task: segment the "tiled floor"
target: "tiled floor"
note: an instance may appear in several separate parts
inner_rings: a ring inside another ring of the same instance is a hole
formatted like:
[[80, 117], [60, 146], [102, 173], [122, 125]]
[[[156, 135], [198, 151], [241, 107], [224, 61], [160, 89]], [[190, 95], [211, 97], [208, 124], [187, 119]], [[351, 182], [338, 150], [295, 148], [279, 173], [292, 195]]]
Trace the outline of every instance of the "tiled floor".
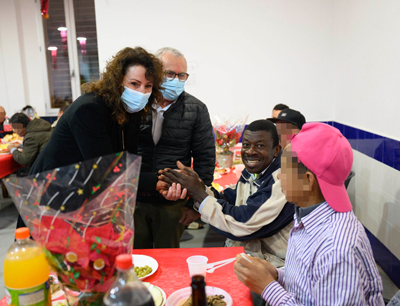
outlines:
[[[5, 255], [8, 249], [14, 241], [14, 233], [17, 217], [17, 211], [10, 199], [2, 200], [0, 198], [0, 299], [4, 296], [3, 265]], [[204, 247], [219, 247], [223, 246], [225, 238], [215, 232], [206, 224], [204, 224], [204, 228], [196, 230], [186, 230], [181, 239], [181, 248]], [[384, 293], [384, 297], [389, 299], [399, 290], [383, 271], [379, 268], [383, 281]]]

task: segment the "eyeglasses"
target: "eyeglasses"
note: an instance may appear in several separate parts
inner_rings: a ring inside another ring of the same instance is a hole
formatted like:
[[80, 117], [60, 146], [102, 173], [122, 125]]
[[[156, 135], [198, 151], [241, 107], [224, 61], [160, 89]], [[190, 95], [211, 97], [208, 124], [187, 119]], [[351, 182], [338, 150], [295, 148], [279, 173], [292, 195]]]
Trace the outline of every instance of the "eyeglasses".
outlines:
[[184, 73], [180, 73], [178, 74], [172, 71], [166, 71], [165, 73], [165, 77], [170, 81], [174, 79], [175, 79], [176, 76], [178, 76], [179, 81], [184, 82], [188, 79], [189, 75], [190, 74]]

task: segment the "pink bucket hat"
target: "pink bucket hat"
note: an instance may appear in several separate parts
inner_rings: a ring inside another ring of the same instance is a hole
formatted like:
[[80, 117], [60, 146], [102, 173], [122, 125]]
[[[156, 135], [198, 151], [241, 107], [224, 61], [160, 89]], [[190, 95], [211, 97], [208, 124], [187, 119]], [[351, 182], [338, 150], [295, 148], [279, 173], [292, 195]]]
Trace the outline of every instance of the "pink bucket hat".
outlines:
[[325, 199], [332, 209], [338, 212], [346, 212], [351, 210], [352, 206], [345, 187], [344, 183], [351, 170], [353, 159], [353, 154], [351, 146], [347, 140], [338, 129], [323, 123], [305, 123], [299, 134], [295, 135], [291, 142], [292, 148], [296, 153], [299, 160], [312, 172], [316, 175], [321, 191]]

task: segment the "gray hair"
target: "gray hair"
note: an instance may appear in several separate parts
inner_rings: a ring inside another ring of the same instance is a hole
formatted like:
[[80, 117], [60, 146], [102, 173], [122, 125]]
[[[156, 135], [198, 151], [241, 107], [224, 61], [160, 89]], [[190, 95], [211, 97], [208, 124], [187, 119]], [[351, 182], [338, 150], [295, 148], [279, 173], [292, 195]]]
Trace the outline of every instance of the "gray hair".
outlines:
[[178, 50], [174, 48], [168, 47], [163, 47], [156, 51], [154, 55], [159, 59], [161, 60], [163, 55], [167, 53], [169, 53], [173, 55], [178, 58], [183, 57], [185, 60], [186, 63], [186, 60], [183, 54]]

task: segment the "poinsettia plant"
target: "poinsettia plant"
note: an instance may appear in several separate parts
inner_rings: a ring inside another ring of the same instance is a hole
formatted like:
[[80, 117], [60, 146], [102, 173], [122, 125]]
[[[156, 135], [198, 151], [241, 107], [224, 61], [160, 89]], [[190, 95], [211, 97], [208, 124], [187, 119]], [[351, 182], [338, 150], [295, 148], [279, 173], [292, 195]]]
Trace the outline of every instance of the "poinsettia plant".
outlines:
[[36, 242], [43, 247], [45, 255], [53, 271], [56, 272], [70, 305], [101, 305], [103, 295], [108, 290], [115, 279], [115, 260], [117, 255], [125, 253], [132, 253], [134, 233], [133, 216], [137, 190], [141, 158], [131, 154], [122, 152], [41, 173], [34, 176], [23, 178], [10, 178], [5, 181], [6, 186], [31, 233]]
[[247, 116], [244, 116], [236, 120], [222, 120], [218, 117], [214, 117], [216, 118], [213, 128], [215, 137], [216, 152], [221, 154], [228, 154], [233, 155], [234, 146], [239, 142], [244, 128], [247, 120]]

